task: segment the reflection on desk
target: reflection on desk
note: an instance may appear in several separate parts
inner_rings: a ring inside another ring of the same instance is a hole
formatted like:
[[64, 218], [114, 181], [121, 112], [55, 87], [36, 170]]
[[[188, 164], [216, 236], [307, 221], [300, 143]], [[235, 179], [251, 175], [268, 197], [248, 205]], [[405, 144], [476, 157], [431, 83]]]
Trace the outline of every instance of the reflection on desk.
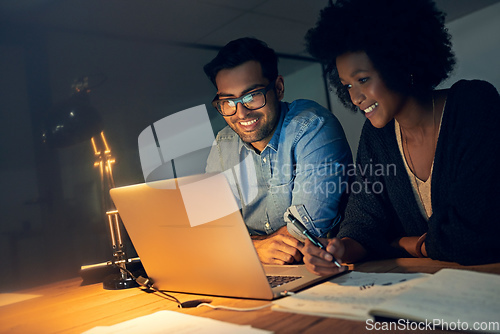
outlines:
[[[251, 312], [237, 312], [204, 308], [178, 309], [176, 304], [155, 294], [145, 293], [138, 288], [116, 291], [104, 290], [100, 284], [81, 286], [81, 278], [77, 278], [17, 292], [22, 294], [42, 295], [39, 297], [0, 307], [0, 333], [81, 333], [97, 326], [110, 326], [142, 316], [149, 315], [162, 310], [167, 310], [219, 320], [241, 325], [246, 325], [279, 333], [326, 333], [334, 331], [338, 333], [354, 333], [367, 332], [366, 322], [272, 311], [270, 307]], [[409, 258], [367, 262], [354, 265], [351, 269], [363, 272], [413, 272], [434, 273], [443, 268], [455, 268], [500, 274], [500, 263], [476, 266], [461, 266], [457, 264], [426, 259]], [[217, 297], [211, 297], [213, 305], [224, 305], [243, 308], [257, 307], [268, 303], [268, 301]], [[171, 293], [182, 301], [190, 300], [203, 297], [189, 294]]]

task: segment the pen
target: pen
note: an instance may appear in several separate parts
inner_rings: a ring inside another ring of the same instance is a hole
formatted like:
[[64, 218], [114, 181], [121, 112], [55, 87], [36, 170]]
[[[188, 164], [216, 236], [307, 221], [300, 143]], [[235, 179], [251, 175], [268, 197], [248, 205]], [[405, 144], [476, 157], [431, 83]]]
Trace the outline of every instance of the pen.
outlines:
[[[294, 226], [297, 227], [299, 231], [303, 234], [316, 246], [321, 249], [327, 250], [326, 249], [326, 247], [320, 242], [318, 238], [317, 238], [307, 230], [307, 228], [296, 218], [290, 213], [288, 213], [288, 217]], [[333, 257], [333, 262], [337, 267], [341, 268], [343, 266], [334, 258]]]

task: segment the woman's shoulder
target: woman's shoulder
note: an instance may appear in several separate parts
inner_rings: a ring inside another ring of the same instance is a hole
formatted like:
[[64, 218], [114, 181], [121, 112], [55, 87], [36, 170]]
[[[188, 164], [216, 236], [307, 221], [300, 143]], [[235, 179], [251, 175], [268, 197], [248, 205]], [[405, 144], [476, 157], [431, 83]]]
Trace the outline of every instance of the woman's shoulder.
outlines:
[[498, 113], [497, 111], [500, 100], [499, 94], [496, 88], [489, 82], [481, 80], [460, 80], [451, 86], [447, 95], [446, 107], [447, 111], [452, 111], [452, 114], [457, 117], [462, 114], [469, 118], [473, 115], [475, 119], [480, 118], [497, 117]]
[[457, 99], [462, 100], [473, 99], [477, 100], [478, 97], [487, 96], [499, 96], [497, 89], [490, 83], [486, 81], [482, 80], [475, 79], [473, 80], [460, 80], [452, 85], [448, 92], [448, 99]]
[[486, 88], [491, 87], [489, 88], [494, 88], [494, 86], [489, 82], [484, 80], [476, 79], [470, 79], [472, 80], [465, 79], [461, 79], [453, 84], [451, 87], [452, 90], [459, 89], [477, 89]]
[[500, 115], [497, 108], [500, 104], [500, 97], [497, 90], [491, 83], [481, 80], [460, 80], [449, 88], [444, 111], [442, 132], [451, 135], [453, 134], [460, 138], [478, 139], [484, 136], [492, 136], [491, 131], [499, 132], [497, 130], [500, 123]]

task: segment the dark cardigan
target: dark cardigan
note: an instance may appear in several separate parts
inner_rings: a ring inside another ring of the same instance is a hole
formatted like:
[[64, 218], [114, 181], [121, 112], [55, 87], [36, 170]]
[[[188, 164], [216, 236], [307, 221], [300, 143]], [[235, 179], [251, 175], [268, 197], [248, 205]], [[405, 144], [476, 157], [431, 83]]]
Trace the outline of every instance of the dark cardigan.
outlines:
[[[467, 264], [476, 264], [500, 261], [500, 193], [499, 189], [500, 149], [500, 97], [495, 88], [489, 83], [477, 80], [470, 81], [460, 80], [449, 89], [436, 150], [431, 185], [433, 214], [427, 222], [423, 217], [416, 201], [403, 159], [398, 148], [393, 120], [381, 129], [374, 128], [367, 119], [363, 129], [357, 154], [357, 166], [356, 185], [350, 188], [351, 192], [344, 219], [337, 237], [350, 237], [358, 241], [367, 249], [370, 258], [409, 257], [408, 253], [390, 246], [391, 241], [404, 236], [420, 236], [427, 231], [426, 250], [430, 258]], [[386, 167], [392, 163], [392, 167], [381, 175], [380, 165]], [[363, 184], [363, 191], [358, 191]]]

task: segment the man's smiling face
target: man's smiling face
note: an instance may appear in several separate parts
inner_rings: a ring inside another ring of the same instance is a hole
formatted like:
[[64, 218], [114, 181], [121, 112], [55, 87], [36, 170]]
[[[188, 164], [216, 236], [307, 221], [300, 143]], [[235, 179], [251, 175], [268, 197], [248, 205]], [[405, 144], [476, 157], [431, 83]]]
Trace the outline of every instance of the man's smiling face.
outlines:
[[[236, 107], [237, 109], [235, 115], [223, 117], [227, 123], [240, 137], [245, 142], [250, 144], [259, 151], [263, 150], [271, 139], [279, 120], [280, 110], [279, 102], [283, 97], [284, 86], [282, 76], [276, 78], [275, 88], [267, 92], [266, 97], [266, 105], [256, 110], [249, 110], [239, 102]], [[266, 87], [270, 83], [268, 79], [263, 76], [262, 69], [260, 63], [256, 61], [249, 61], [230, 69], [224, 69], [218, 72], [216, 78], [216, 83], [218, 90], [218, 99], [223, 99], [238, 98], [244, 95]]]

